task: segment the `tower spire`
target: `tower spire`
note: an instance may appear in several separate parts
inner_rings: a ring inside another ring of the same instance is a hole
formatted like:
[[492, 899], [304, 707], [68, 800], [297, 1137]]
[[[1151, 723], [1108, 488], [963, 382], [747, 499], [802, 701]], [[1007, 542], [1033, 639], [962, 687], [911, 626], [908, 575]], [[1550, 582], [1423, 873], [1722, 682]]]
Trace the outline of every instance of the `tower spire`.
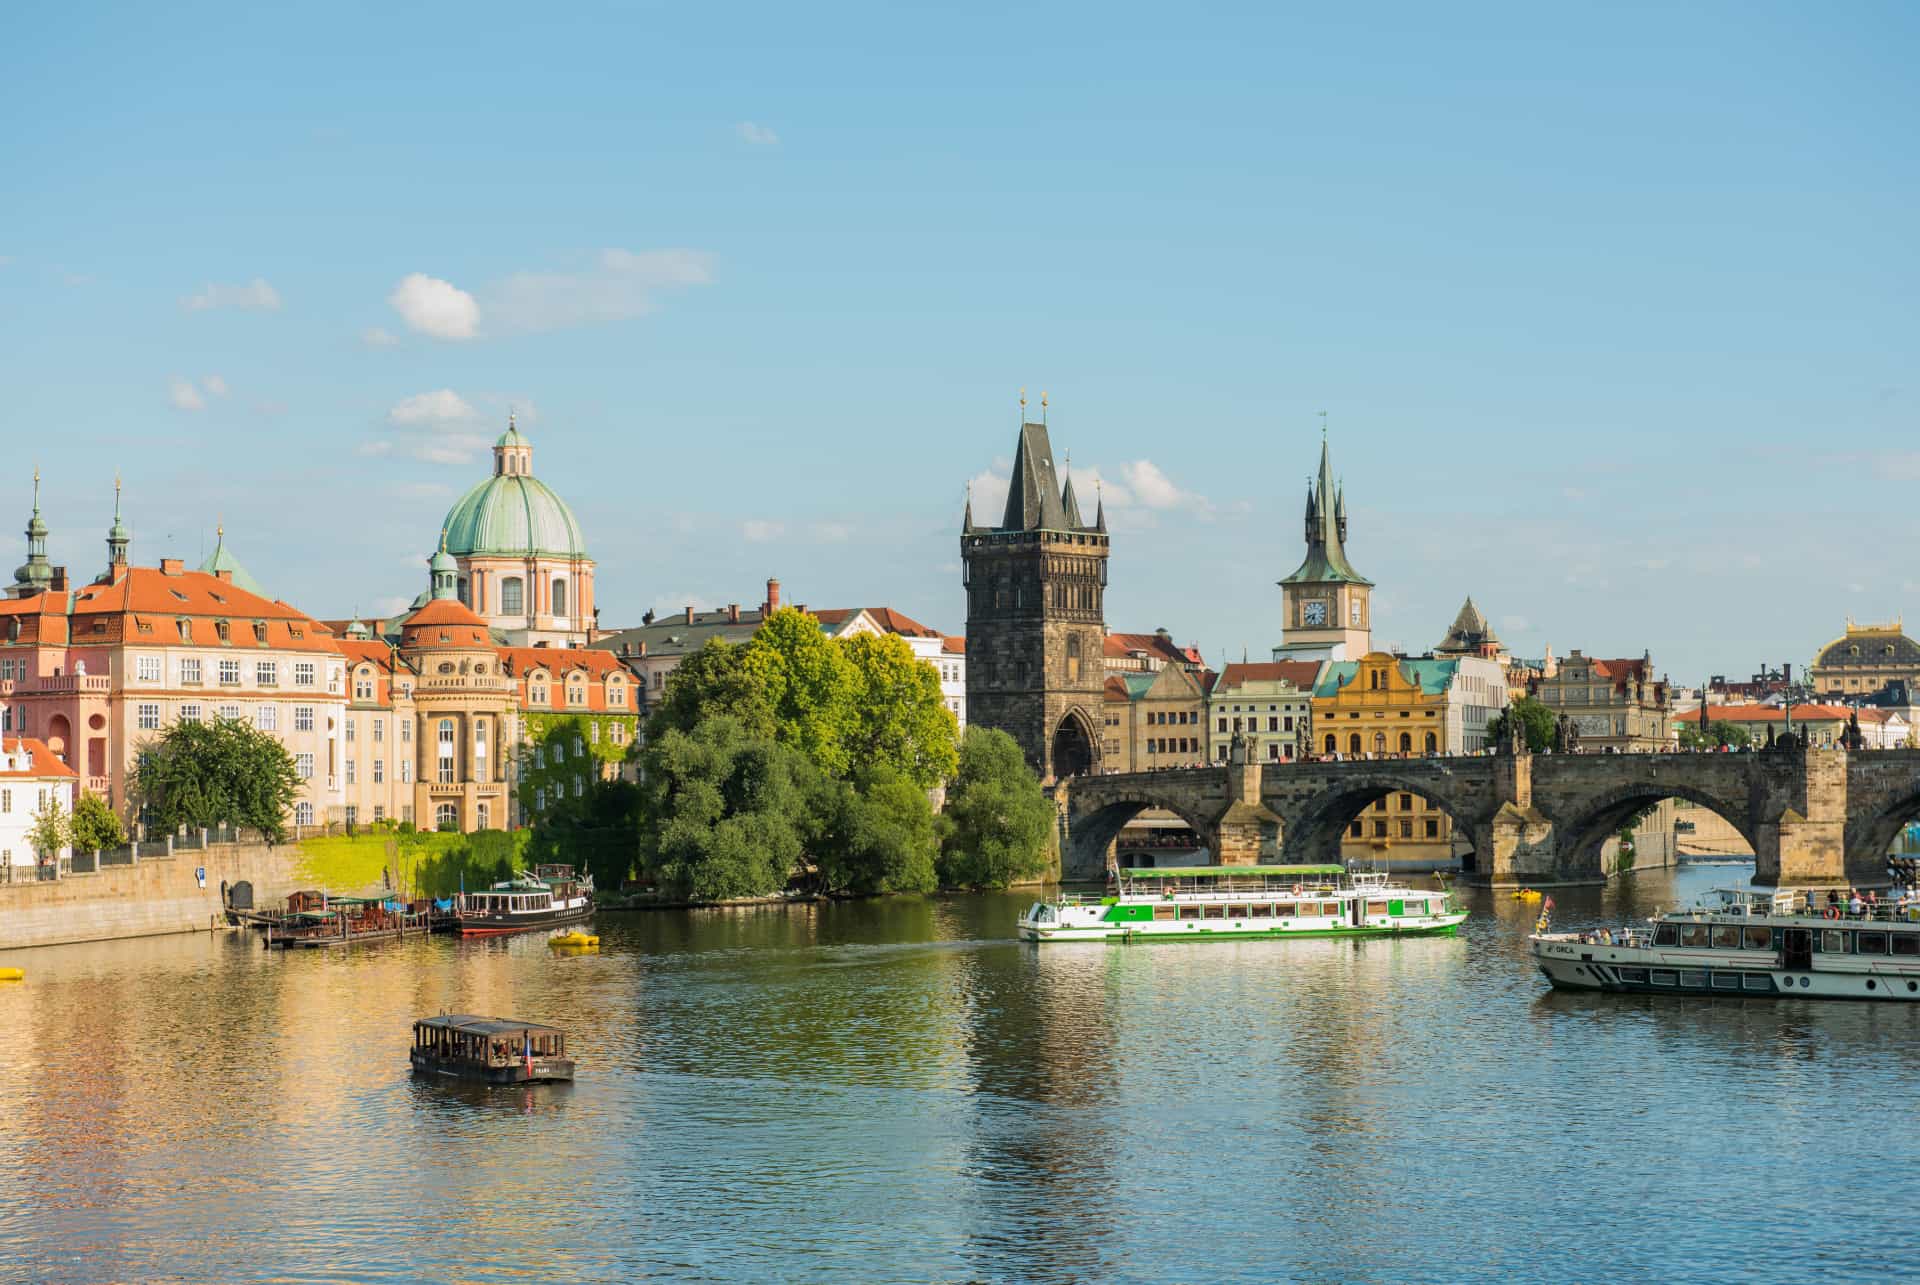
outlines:
[[12, 597], [23, 598], [43, 592], [51, 585], [52, 569], [48, 561], [46, 550], [48, 527], [42, 518], [38, 500], [40, 473], [36, 465], [33, 477], [33, 505], [29, 521], [25, 529], [28, 556], [26, 562], [16, 569], [16, 579], [11, 589]]
[[107, 544], [109, 556], [109, 576], [117, 579], [117, 572], [128, 564], [129, 549], [131, 537], [121, 518], [122, 479], [117, 469], [114, 482], [115, 496], [113, 522], [107, 535]]

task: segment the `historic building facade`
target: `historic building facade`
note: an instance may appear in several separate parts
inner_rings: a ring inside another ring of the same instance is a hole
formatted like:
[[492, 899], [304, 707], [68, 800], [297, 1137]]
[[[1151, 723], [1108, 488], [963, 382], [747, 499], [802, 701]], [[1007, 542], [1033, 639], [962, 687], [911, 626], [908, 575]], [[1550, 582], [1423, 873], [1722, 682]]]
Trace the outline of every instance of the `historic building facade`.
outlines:
[[1304, 525], [1306, 555], [1299, 567], [1281, 581], [1283, 603], [1283, 641], [1273, 652], [1272, 660], [1357, 660], [1371, 650], [1370, 582], [1353, 568], [1344, 550], [1347, 528], [1343, 487], [1337, 487], [1333, 479], [1327, 444], [1323, 439], [1318, 475], [1307, 494]]
[[508, 429], [495, 443], [492, 475], [473, 486], [449, 511], [443, 524], [442, 547], [456, 561], [456, 595], [511, 645], [579, 646], [591, 641], [595, 622], [594, 569], [581, 529], [568, 504], [532, 474], [532, 446], [510, 419]]
[[1082, 521], [1070, 477], [1063, 485], [1056, 475], [1047, 427], [1027, 422], [1020, 428], [1005, 511], [998, 527], [976, 526], [969, 499], [960, 540], [967, 601], [967, 712], [972, 723], [1007, 731], [1021, 746], [1031, 766], [1044, 781], [1101, 770], [1104, 740], [1105, 644], [1104, 607], [1109, 541], [1102, 505], [1091, 526]]
[[1607, 659], [1587, 656], [1575, 648], [1560, 663], [1557, 672], [1534, 683], [1533, 695], [1557, 715], [1567, 716], [1578, 733], [1580, 747], [1588, 753], [1658, 751], [1671, 745], [1672, 696], [1666, 682], [1655, 678], [1650, 653], [1638, 658]]
[[43, 742], [33, 738], [0, 738], [0, 880], [27, 879], [43, 855], [52, 863], [71, 854], [70, 844], [45, 853], [38, 851], [30, 835], [43, 811], [53, 804], [70, 817], [77, 801], [78, 777], [72, 768], [59, 760]]
[[1904, 634], [1900, 618], [1889, 623], [1859, 625], [1848, 619], [1843, 635], [1821, 648], [1807, 674], [1817, 698], [1859, 698], [1875, 694], [1895, 682], [1903, 683], [1910, 689], [1920, 688], [1920, 645]]
[[1223, 668], [1208, 697], [1209, 761], [1226, 763], [1235, 733], [1245, 736], [1250, 761], [1274, 763], [1295, 761], [1315, 752], [1311, 724], [1315, 685], [1322, 661], [1282, 661], [1230, 664]]
[[1102, 771], [1129, 772], [1201, 765], [1206, 760], [1206, 699], [1213, 675], [1176, 666], [1165, 666], [1157, 670], [1109, 673], [1104, 682]]

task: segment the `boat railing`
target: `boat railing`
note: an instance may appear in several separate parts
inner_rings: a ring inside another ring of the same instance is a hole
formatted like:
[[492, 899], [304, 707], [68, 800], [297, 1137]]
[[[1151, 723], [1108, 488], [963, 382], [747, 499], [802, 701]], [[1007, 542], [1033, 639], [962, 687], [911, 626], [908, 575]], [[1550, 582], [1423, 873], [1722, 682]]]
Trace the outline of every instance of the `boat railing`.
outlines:
[[1682, 914], [1761, 919], [1814, 918], [1849, 921], [1920, 922], [1920, 895], [1908, 895], [1893, 900], [1863, 903], [1858, 911], [1853, 910], [1849, 902], [1826, 904], [1810, 898], [1802, 905], [1797, 897], [1793, 905], [1785, 908], [1764, 902], [1748, 904], [1699, 905]]

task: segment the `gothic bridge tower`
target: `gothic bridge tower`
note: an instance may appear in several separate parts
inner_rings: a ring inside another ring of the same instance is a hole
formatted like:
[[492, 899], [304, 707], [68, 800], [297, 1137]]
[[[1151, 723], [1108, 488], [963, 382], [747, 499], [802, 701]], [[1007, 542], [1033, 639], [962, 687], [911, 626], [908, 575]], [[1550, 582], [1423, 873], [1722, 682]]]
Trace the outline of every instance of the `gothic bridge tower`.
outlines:
[[1104, 712], [1104, 600], [1109, 540], [1101, 502], [1092, 525], [1083, 524], [1071, 481], [1057, 479], [1046, 425], [1021, 424], [1005, 511], [999, 527], [975, 526], [969, 497], [960, 545], [968, 600], [966, 633], [968, 722], [1007, 731], [1021, 746], [1031, 767], [1046, 781], [1099, 770]]

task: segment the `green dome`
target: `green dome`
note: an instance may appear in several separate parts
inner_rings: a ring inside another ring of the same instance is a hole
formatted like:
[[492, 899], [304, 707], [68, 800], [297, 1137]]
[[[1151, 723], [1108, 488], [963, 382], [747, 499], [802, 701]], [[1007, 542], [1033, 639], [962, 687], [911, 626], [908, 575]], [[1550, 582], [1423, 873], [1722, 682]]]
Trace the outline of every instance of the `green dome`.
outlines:
[[477, 484], [460, 499], [447, 515], [445, 548], [456, 556], [483, 555], [586, 557], [586, 548], [582, 532], [569, 506], [545, 485], [529, 475], [494, 475]]

